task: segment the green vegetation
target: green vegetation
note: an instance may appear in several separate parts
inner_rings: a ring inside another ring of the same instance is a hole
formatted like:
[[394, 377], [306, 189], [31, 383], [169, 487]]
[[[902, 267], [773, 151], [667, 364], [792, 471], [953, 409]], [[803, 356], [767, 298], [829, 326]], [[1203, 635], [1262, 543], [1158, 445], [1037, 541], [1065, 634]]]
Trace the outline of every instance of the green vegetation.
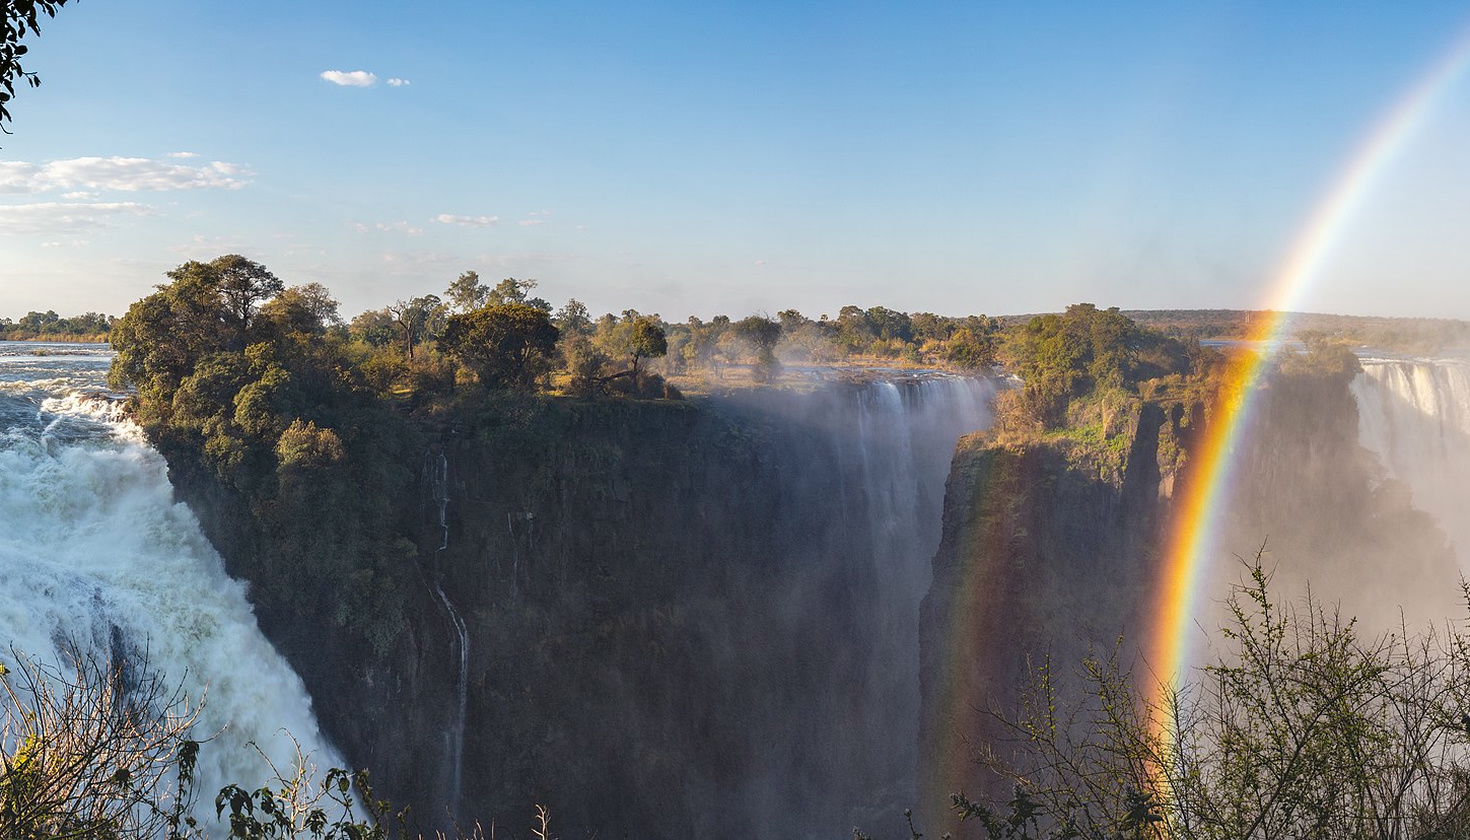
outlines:
[[[1396, 352], [1435, 354], [1446, 351], [1470, 349], [1470, 322], [1450, 319], [1335, 315], [1315, 313], [1291, 313], [1286, 331], [1289, 336], [1305, 341], [1305, 335], [1315, 333], [1352, 346], [1361, 346]], [[1254, 336], [1278, 317], [1276, 312], [1252, 310], [1147, 310], [1122, 312], [1140, 324], [1181, 339], [1198, 339], [1239, 340]]]
[[[12, 840], [202, 840], [214, 836], [239, 840], [408, 840], [407, 814], [375, 798], [367, 773], [332, 768], [319, 775], [299, 746], [292, 767], [269, 766], [273, 777], [249, 788], [230, 783], [213, 797], [214, 820], [199, 814], [196, 770], [201, 752], [219, 747], [196, 739], [193, 727], [200, 711], [144, 659], [105, 662], [78, 652], [54, 666], [12, 651], [10, 665], [0, 664], [0, 827], [0, 836]], [[550, 814], [537, 806], [537, 822], [545, 833]], [[479, 828], [454, 837], [481, 840]]]
[[1442, 635], [1401, 632], [1365, 639], [1354, 622], [1315, 600], [1285, 605], [1272, 598], [1268, 576], [1258, 555], [1227, 604], [1230, 616], [1213, 661], [1179, 687], [1164, 686], [1156, 703], [1142, 697], [1139, 679], [1113, 656], [1091, 656], [1082, 663], [1080, 700], [1071, 703], [1049, 661], [1035, 670], [1020, 710], [995, 716], [1010, 734], [1015, 753], [981, 752], [975, 760], [1014, 783], [1014, 795], [999, 801], [974, 801], [962, 793], [952, 795], [952, 812], [987, 840], [1163, 840], [1254, 840], [1258, 838], [1409, 838], [1446, 840], [1470, 833], [1470, 688], [1470, 640], [1452, 626]]
[[439, 346], [474, 373], [481, 383], [491, 387], [529, 390], [551, 370], [553, 364], [558, 332], [546, 311], [524, 303], [511, 302], [487, 305], [449, 317]]
[[390, 649], [404, 626], [404, 591], [411, 583], [413, 549], [391, 504], [413, 478], [403, 467], [420, 444], [373, 387], [372, 355], [335, 323], [335, 304], [319, 285], [288, 288], [260, 265], [232, 255], [209, 263], [189, 262], [168, 273], [172, 282], [135, 304], [115, 325], [111, 340], [117, 353], [108, 379], [116, 387], [135, 386], [132, 412], [174, 469], [175, 484], [207, 483], [226, 489], [228, 502], [262, 525], [270, 540], [252, 555], [252, 568], [236, 570], [257, 582], [253, 596], [265, 615], [324, 613], [348, 638], [379, 652]]
[[36, 73], [25, 70], [21, 63], [22, 57], [28, 54], [28, 46], [18, 43], [29, 34], [39, 34], [41, 15], [52, 19], [67, 0], [7, 0], [3, 16], [0, 16], [0, 89], [0, 132], [10, 133], [7, 124], [12, 120], [8, 105], [16, 92], [17, 81], [35, 88], [40, 86], [40, 78]]
[[[1167, 410], [1186, 420], [1211, 401], [1218, 366], [1224, 357], [1218, 352], [1202, 349], [1196, 341], [1176, 339], [1140, 326], [1115, 308], [1100, 310], [1090, 304], [1076, 304], [1062, 313], [1037, 316], [1006, 331], [999, 355], [1005, 369], [1019, 376], [1023, 384], [997, 397], [995, 421], [988, 436], [1002, 445], [1017, 446], [1044, 439], [1060, 445], [1074, 461], [1092, 464], [1103, 477], [1116, 479], [1122, 473], [1141, 407], [1147, 403]], [[1162, 449], [1171, 459], [1180, 456], [1177, 442], [1170, 439]]]
[[0, 340], [37, 340], [91, 342], [105, 342], [112, 325], [116, 319], [111, 316], [95, 313], [88, 313], [68, 318], [60, 317], [55, 311], [43, 312], [31, 311], [19, 319], [0, 318]]

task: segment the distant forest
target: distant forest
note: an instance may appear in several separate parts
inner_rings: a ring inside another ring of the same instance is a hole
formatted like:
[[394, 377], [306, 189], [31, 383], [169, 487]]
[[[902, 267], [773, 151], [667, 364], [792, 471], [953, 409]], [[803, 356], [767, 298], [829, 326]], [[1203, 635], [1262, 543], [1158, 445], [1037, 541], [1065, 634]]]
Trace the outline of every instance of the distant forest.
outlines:
[[32, 311], [18, 319], [0, 318], [0, 340], [104, 341], [116, 319], [112, 316], [91, 312], [68, 318], [61, 317], [54, 311], [43, 312]]
[[[462, 274], [442, 295], [419, 296], [336, 323], [338, 331], [380, 347], [391, 343], [389, 336], [403, 337], [401, 318], [423, 321], [411, 343], [438, 342], [450, 314], [488, 303], [524, 303], [544, 310], [558, 327], [595, 339], [593, 347], [608, 355], [618, 325], [642, 320], [660, 329], [667, 343], [654, 369], [665, 376], [686, 376], [702, 370], [723, 377], [727, 368], [751, 369], [758, 380], [774, 373], [777, 364], [873, 364], [977, 370], [999, 363], [1004, 334], [1031, 321], [1037, 315], [953, 316], [849, 305], [840, 308], [836, 317], [809, 318], [793, 308], [736, 320], [721, 314], [706, 322], [696, 317], [670, 322], [657, 315], [628, 310], [594, 319], [584, 305], [573, 299], [556, 312], [544, 299], [530, 295], [538, 281], [509, 278], [490, 288], [473, 271]], [[1426, 353], [1470, 350], [1470, 322], [1460, 320], [1300, 313], [1293, 316], [1292, 334], [1301, 338], [1326, 338], [1342, 343], [1394, 351]], [[1121, 314], [1141, 326], [1180, 340], [1230, 340], [1248, 337], [1262, 321], [1277, 313], [1259, 310], [1121, 310]], [[117, 317], [94, 312], [64, 318], [51, 311], [30, 311], [18, 319], [0, 318], [0, 340], [105, 341]]]

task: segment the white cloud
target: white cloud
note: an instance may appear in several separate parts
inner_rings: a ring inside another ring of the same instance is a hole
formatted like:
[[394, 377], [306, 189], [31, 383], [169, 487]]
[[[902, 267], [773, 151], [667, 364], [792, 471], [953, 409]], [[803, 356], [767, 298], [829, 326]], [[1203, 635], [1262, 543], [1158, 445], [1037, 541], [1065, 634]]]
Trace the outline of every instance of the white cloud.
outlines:
[[183, 159], [199, 157], [199, 154], [191, 151], [177, 151], [168, 153], [166, 156], [170, 158], [179, 158]]
[[249, 175], [248, 170], [235, 164], [217, 161], [200, 166], [170, 163], [144, 158], [112, 157], [82, 157], [37, 164], [17, 161], [0, 163], [0, 193], [32, 194], [59, 189], [68, 190], [161, 191], [212, 188], [237, 190], [246, 183], [240, 176]]
[[370, 72], [361, 70], [353, 71], [327, 70], [321, 73], [320, 78], [340, 86], [363, 87], [372, 87], [377, 83], [378, 79], [376, 75]]
[[69, 191], [61, 194], [61, 198], [69, 200], [91, 200], [97, 197], [95, 193], [84, 191]]
[[408, 80], [394, 77], [395, 78], [389, 78], [386, 83], [392, 87], [408, 86], [412, 83]]
[[121, 216], [141, 216], [154, 215], [155, 211], [147, 205], [133, 202], [83, 203], [44, 202], [18, 205], [0, 205], [0, 233], [22, 235], [43, 235], [72, 234], [110, 226], [114, 218]]
[[766, 265], [766, 260], [762, 259], [758, 259], [753, 262], [754, 266], [758, 267], [762, 267]]
[[496, 225], [499, 221], [498, 216], [476, 216], [445, 214], [439, 214], [432, 220], [444, 224], [452, 224], [465, 226], [482, 227]]
[[386, 232], [396, 232], [405, 234], [409, 236], [418, 236], [423, 234], [423, 229], [411, 225], [405, 221], [398, 221], [390, 223], [380, 222], [371, 224], [363, 223], [354, 224], [355, 229], [364, 233], [373, 231]]
[[477, 256], [475, 261], [484, 264], [493, 264], [501, 268], [509, 269], [513, 268], [522, 269], [552, 263], [572, 262], [583, 258], [578, 256], [564, 253], [532, 251], [492, 254], [482, 254]]
[[169, 246], [167, 250], [191, 259], [211, 259], [225, 253], [242, 253], [254, 250], [237, 237], [231, 236], [208, 236], [201, 234], [194, 234], [188, 243]]
[[517, 222], [518, 226], [534, 226], [543, 224], [546, 221], [543, 219], [524, 219]]
[[402, 268], [412, 269], [427, 266], [441, 266], [459, 262], [461, 258], [449, 253], [433, 251], [407, 251], [403, 252], [383, 252], [380, 258], [383, 264], [391, 267], [395, 270]]

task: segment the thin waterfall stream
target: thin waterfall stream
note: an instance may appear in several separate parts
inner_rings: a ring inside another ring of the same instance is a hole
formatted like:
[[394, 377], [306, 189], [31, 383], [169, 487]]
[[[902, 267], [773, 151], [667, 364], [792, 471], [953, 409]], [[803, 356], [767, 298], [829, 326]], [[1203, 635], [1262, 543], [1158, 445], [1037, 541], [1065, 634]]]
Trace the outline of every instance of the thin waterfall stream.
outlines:
[[447, 456], [441, 452], [431, 466], [431, 490], [437, 507], [438, 523], [441, 530], [441, 543], [434, 553], [433, 583], [436, 596], [443, 605], [450, 619], [457, 637], [458, 671], [456, 682], [456, 716], [453, 729], [449, 734], [448, 764], [449, 768], [449, 801], [453, 809], [457, 812], [462, 791], [463, 751], [468, 693], [469, 638], [466, 624], [443, 588], [442, 554], [449, 546], [449, 532], [447, 513], [449, 501]]

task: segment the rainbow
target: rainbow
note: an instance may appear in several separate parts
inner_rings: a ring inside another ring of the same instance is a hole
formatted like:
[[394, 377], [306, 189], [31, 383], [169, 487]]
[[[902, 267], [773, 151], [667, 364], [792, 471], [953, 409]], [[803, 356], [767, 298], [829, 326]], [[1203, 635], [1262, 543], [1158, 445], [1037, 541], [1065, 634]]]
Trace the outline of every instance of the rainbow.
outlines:
[[1163, 576], [1149, 639], [1148, 662], [1156, 677], [1155, 707], [1184, 682], [1191, 667], [1189, 656], [1194, 635], [1191, 631], [1206, 574], [1216, 551], [1216, 533], [1222, 498], [1231, 485], [1234, 453], [1272, 345], [1286, 335], [1291, 313], [1315, 279], [1350, 218], [1388, 164], [1405, 147], [1441, 95], [1470, 63], [1470, 34], [1470, 29], [1416, 82], [1366, 137], [1315, 209], [1274, 276], [1263, 317], [1253, 325], [1249, 339], [1259, 350], [1235, 354], [1228, 363], [1222, 393], [1191, 467], [1192, 474], [1173, 517], [1174, 525], [1165, 542]]

